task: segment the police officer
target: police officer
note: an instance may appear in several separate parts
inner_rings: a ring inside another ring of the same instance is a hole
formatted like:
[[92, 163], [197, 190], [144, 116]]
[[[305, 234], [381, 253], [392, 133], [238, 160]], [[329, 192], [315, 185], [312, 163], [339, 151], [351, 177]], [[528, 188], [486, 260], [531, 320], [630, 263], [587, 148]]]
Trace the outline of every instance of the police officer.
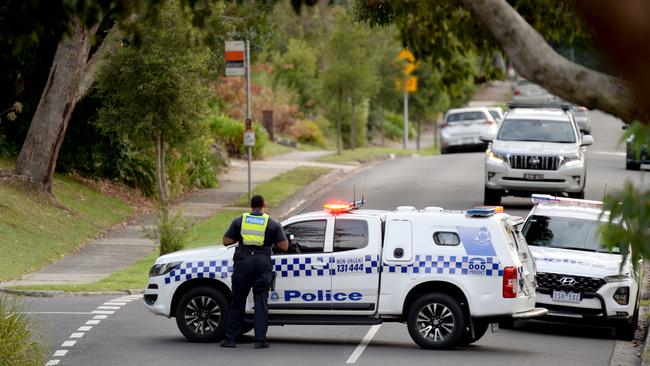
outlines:
[[264, 213], [265, 205], [263, 197], [259, 195], [254, 195], [251, 200], [251, 213], [246, 213], [233, 220], [223, 239], [224, 246], [229, 246], [239, 242], [234, 255], [234, 271], [232, 277], [232, 302], [228, 313], [226, 337], [221, 343], [221, 347], [236, 347], [236, 340], [241, 331], [244, 321], [246, 300], [252, 288], [254, 296], [254, 314], [255, 348], [268, 348], [269, 346], [265, 339], [268, 326], [268, 294], [272, 280], [273, 268], [271, 257], [273, 245], [282, 251], [288, 250], [288, 241], [280, 224]]

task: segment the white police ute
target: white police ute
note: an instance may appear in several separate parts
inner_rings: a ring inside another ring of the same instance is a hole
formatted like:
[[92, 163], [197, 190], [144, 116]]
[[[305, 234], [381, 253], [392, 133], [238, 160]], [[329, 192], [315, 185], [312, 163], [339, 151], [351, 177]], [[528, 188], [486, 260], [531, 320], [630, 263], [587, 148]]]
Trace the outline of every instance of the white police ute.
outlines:
[[[290, 243], [289, 251], [272, 255], [276, 277], [269, 299], [269, 325], [368, 325], [391, 321], [406, 323], [412, 339], [423, 348], [438, 349], [470, 344], [483, 336], [490, 325], [504, 319], [519, 319], [543, 316], [547, 309], [535, 308], [535, 267], [527, 246], [517, 227], [524, 221], [502, 213], [502, 208], [478, 208], [465, 211], [446, 211], [432, 206], [419, 211], [412, 207], [398, 207], [395, 211], [361, 210], [354, 204], [336, 202], [325, 205], [324, 211], [296, 215], [282, 223]], [[234, 247], [214, 247], [182, 251], [161, 256], [152, 268], [144, 297], [145, 304], [153, 313], [176, 318], [177, 327], [188, 340], [199, 342], [217, 341], [225, 336], [224, 324], [231, 294]], [[252, 316], [253, 300], [250, 296], [246, 311]], [[253, 329], [251, 323], [244, 332]]]
[[600, 244], [600, 228], [609, 218], [608, 212], [602, 213], [602, 202], [558, 197], [547, 195], [533, 195], [532, 199], [535, 205], [531, 211], [522, 230], [537, 264], [537, 304], [548, 309], [548, 318], [553, 320], [572, 321], [588, 324], [597, 324], [617, 327], [617, 337], [624, 339], [632, 339], [637, 325], [639, 302], [639, 285], [641, 265], [636, 273], [628, 256], [622, 266], [623, 255], [617, 251], [611, 253]]

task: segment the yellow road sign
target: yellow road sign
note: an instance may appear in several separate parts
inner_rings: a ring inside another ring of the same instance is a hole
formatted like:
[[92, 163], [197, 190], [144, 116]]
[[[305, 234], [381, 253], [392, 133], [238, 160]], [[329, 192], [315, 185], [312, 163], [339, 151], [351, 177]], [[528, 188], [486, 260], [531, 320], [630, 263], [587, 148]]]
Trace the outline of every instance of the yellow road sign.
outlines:
[[410, 76], [405, 80], [397, 80], [396, 82], [396, 86], [399, 91], [413, 93], [417, 91], [417, 77]]
[[398, 54], [398, 59], [401, 60], [406, 60], [411, 63], [412, 63], [415, 61], [415, 57], [414, 56], [409, 50], [405, 49]]

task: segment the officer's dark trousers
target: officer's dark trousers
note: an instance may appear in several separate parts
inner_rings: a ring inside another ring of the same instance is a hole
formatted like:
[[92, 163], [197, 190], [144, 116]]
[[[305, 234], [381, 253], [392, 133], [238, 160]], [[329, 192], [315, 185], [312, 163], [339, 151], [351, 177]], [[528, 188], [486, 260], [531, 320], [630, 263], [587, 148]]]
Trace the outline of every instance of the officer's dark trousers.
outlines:
[[231, 341], [235, 341], [241, 332], [244, 320], [246, 300], [251, 289], [253, 290], [254, 298], [254, 319], [255, 341], [265, 341], [268, 325], [268, 294], [272, 279], [272, 270], [273, 268], [271, 259], [268, 255], [260, 254], [252, 254], [249, 252], [244, 254], [243, 258], [235, 260], [232, 281], [232, 291], [233, 299], [228, 313], [226, 338]]

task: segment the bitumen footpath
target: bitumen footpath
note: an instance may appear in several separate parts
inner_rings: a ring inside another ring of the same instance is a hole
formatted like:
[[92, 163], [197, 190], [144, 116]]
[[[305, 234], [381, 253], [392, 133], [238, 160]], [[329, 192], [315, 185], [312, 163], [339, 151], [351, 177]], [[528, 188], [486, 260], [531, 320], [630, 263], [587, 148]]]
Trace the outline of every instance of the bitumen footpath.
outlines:
[[[120, 226], [89, 242], [78, 252], [68, 255], [56, 262], [47, 266], [36, 272], [28, 274], [17, 280], [0, 283], [0, 288], [15, 286], [84, 284], [97, 281], [117, 271], [130, 266], [157, 249], [157, 243], [146, 235], [147, 229], [153, 228], [157, 219], [155, 213], [148, 213], [134, 217]], [[247, 162], [242, 160], [231, 160], [229, 167], [219, 176], [219, 188], [198, 190], [184, 197], [173, 205], [173, 210], [192, 222], [199, 222], [212, 216], [221, 210], [230, 209], [241, 196], [247, 193]], [[315, 151], [305, 152], [296, 151], [275, 157], [270, 160], [252, 161], [252, 186], [254, 187], [296, 167], [309, 166], [331, 168], [332, 172], [326, 175], [328, 179], [319, 179], [306, 187], [316, 187], [335, 182], [337, 178], [359, 168], [359, 166], [322, 163], [312, 161], [318, 157], [332, 153], [327, 151]], [[283, 203], [275, 210], [278, 214], [291, 208]], [[215, 244], [220, 240], [216, 235]]]

